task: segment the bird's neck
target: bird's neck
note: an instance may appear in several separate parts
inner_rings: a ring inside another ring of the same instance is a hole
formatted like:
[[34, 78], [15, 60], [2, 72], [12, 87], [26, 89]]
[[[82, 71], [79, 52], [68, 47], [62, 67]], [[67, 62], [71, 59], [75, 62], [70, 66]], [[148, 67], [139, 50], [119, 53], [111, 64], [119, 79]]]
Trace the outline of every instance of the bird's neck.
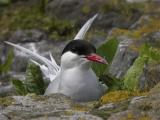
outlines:
[[65, 65], [67, 64], [63, 65], [65, 64], [61, 64], [61, 70], [64, 70], [62, 71], [72, 69], [77, 69], [85, 71], [89, 70], [91, 66], [91, 63], [90, 62], [86, 62], [84, 63], [78, 64], [80, 63], [69, 65], [70, 64]]

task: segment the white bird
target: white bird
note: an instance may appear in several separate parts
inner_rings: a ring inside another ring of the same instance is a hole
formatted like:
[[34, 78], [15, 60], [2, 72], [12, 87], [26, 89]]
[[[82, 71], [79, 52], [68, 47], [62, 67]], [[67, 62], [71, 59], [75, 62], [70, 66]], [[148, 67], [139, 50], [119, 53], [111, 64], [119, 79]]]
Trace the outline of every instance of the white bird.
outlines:
[[99, 84], [98, 78], [91, 68], [90, 66], [91, 61], [94, 62], [102, 63], [103, 64], [107, 64], [107, 61], [103, 58], [96, 54], [96, 49], [93, 45], [88, 42], [83, 40], [86, 33], [97, 16], [97, 13], [96, 15], [89, 19], [80, 30], [74, 39], [74, 40], [69, 42], [62, 51], [60, 65], [59, 67], [50, 53], [50, 60], [36, 53], [18, 45], [6, 41], [6, 43], [16, 48], [29, 55], [33, 62], [40, 66], [41, 69], [45, 76], [49, 78], [51, 82], [50, 83], [45, 92], [45, 95], [47, 95], [55, 93], [60, 93], [70, 97], [72, 99], [76, 101], [88, 101], [97, 100], [103, 95], [107, 88], [108, 87], [104, 85], [100, 83]]

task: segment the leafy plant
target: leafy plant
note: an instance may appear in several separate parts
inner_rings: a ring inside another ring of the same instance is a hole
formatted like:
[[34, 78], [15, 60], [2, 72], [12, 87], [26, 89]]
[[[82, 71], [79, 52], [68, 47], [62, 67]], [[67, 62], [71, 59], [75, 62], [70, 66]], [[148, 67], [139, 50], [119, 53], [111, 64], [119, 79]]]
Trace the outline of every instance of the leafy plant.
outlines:
[[0, 66], [0, 74], [2, 74], [8, 72], [11, 67], [13, 60], [13, 51], [10, 50], [7, 56], [5, 61], [3, 62], [5, 63], [1, 63]]
[[[117, 39], [113, 38], [110, 39], [105, 43], [100, 46], [97, 50], [97, 53], [107, 59], [107, 62], [110, 64], [112, 61], [116, 51], [119, 43]], [[107, 70], [108, 67], [105, 65], [104, 65], [93, 63], [92, 67], [94, 71], [95, 71], [98, 76], [100, 76], [104, 74]]]
[[12, 85], [13, 84], [15, 88], [17, 93], [21, 95], [26, 95], [27, 93], [27, 91], [24, 84], [21, 80], [13, 79], [12, 81]]
[[158, 50], [152, 47], [147, 44], [145, 44], [141, 47], [140, 52], [140, 56], [136, 59], [134, 63], [127, 72], [125, 76], [124, 77], [124, 87], [129, 90], [137, 90], [138, 88], [139, 79], [141, 74], [142, 74], [144, 67], [145, 64], [148, 64], [156, 62], [160, 62], [160, 54]]
[[45, 89], [45, 85], [43, 79], [41, 71], [39, 67], [40, 66], [38, 66], [34, 64], [28, 64], [28, 66], [26, 72], [26, 79], [24, 81], [16, 80], [12, 80], [12, 82], [16, 89], [17, 93], [19, 93], [21, 95], [25, 95], [29, 93], [42, 94], [44, 94]]

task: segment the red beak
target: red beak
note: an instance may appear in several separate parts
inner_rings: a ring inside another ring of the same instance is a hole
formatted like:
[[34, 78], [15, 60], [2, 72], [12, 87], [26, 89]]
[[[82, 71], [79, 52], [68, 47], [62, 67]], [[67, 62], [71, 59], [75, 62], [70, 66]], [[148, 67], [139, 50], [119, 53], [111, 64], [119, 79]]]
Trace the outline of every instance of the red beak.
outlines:
[[104, 64], [108, 64], [108, 63], [105, 59], [100, 56], [96, 54], [91, 54], [85, 57], [87, 58], [87, 59], [91, 61], [100, 63]]

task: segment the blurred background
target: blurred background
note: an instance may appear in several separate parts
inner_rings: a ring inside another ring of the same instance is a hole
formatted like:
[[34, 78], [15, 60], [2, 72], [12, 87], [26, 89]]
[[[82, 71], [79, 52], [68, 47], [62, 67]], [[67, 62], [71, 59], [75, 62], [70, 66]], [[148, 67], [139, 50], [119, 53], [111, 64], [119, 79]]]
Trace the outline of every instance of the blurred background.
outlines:
[[[45, 120], [48, 116], [52, 119], [60, 119], [64, 118], [73, 119], [77, 118], [89, 120], [93, 118], [97, 120], [107, 119], [112, 120], [160, 120], [160, 45], [160, 0], [0, 0], [0, 119], [7, 120], [11, 119], [20, 120], [24, 119]], [[58, 63], [60, 62], [60, 55], [65, 45], [71, 40], [72, 40], [84, 23], [96, 13], [99, 14], [84, 39], [94, 44], [97, 48], [97, 53], [106, 58], [109, 63], [108, 66], [93, 64], [92, 67], [101, 81], [107, 85], [109, 89], [103, 97], [98, 101], [86, 104], [76, 104], [64, 97], [56, 95], [52, 97], [35, 96], [29, 97], [30, 93], [39, 95], [43, 94], [47, 85], [44, 81], [40, 69], [36, 66], [30, 63], [28, 57], [21, 52], [4, 43], [4, 41], [9, 41], [20, 45], [49, 58], [49, 53], [50, 51]], [[23, 95], [21, 96], [14, 96], [16, 95]]]
[[[98, 13], [99, 15], [92, 26], [85, 39], [93, 43], [98, 48], [105, 44], [105, 42], [111, 39], [118, 41], [118, 45], [115, 51], [112, 51], [112, 45], [107, 45], [108, 49], [99, 50], [101, 55], [108, 57], [110, 65], [102, 74], [99, 69], [97, 73], [103, 79], [109, 79], [106, 76], [110, 75], [116, 79], [123, 79], [125, 82], [125, 87], [129, 89], [135, 89], [135, 86], [143, 90], [152, 88], [155, 85], [160, 81], [160, 62], [159, 58], [160, 40], [160, 0], [82, 0], [12, 0], [0, 0], [0, 96], [5, 96], [13, 92], [10, 79], [13, 78], [24, 80], [25, 78], [26, 67], [28, 63], [28, 60], [26, 56], [20, 52], [5, 44], [3, 41], [9, 41], [23, 46], [44, 56], [49, 57], [49, 50], [53, 55], [59, 64], [61, 51], [68, 41], [73, 39], [76, 34], [81, 27], [89, 18]], [[132, 81], [133, 78], [139, 82], [134, 86], [128, 88], [128, 81]]]

